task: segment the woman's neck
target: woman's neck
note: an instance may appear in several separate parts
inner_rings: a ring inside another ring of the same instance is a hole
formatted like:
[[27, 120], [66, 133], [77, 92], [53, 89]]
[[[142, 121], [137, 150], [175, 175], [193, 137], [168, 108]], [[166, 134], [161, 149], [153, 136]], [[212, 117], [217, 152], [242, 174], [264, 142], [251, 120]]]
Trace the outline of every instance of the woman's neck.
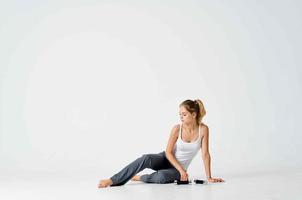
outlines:
[[200, 126], [195, 122], [187, 124], [184, 123], [185, 128], [191, 132], [192, 131], [193, 132], [196, 128], [196, 127]]

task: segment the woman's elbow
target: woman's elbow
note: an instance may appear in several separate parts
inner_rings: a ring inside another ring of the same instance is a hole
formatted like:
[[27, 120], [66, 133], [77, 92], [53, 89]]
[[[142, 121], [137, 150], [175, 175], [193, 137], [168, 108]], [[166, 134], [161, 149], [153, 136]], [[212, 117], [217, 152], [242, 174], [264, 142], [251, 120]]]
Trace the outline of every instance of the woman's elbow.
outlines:
[[211, 158], [210, 157], [210, 153], [208, 152], [203, 152], [202, 154], [202, 158], [203, 160]]
[[168, 150], [166, 150], [165, 153], [166, 157], [169, 158], [172, 154], [173, 156], [173, 152]]

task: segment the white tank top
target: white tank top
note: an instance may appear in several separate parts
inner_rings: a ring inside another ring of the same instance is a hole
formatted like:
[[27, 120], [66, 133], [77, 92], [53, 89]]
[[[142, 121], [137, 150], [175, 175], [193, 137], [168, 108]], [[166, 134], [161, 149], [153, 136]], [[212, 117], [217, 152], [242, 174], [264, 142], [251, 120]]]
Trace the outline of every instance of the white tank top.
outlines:
[[201, 139], [200, 130], [200, 126], [199, 124], [198, 134], [198, 138], [192, 142], [187, 142], [183, 141], [181, 137], [182, 133], [182, 124], [180, 124], [180, 128], [178, 138], [176, 143], [174, 147], [174, 153], [175, 157], [185, 170], [187, 170], [191, 162], [201, 147]]

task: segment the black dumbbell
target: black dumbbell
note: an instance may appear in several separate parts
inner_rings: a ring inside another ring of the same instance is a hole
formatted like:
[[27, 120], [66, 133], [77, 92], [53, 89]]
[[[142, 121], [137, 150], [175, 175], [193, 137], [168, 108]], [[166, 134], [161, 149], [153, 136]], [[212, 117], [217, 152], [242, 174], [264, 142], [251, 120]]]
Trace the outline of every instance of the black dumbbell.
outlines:
[[205, 184], [208, 183], [204, 180], [196, 179], [193, 181], [197, 184]]
[[186, 181], [176, 180], [177, 185], [188, 184], [192, 182], [188, 180], [186, 180]]

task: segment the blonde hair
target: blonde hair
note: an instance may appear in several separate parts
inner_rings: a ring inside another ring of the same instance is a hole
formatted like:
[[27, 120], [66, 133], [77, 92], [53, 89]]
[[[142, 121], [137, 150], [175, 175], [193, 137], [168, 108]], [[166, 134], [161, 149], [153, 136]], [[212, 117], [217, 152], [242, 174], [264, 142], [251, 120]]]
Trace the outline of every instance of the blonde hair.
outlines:
[[184, 101], [178, 106], [184, 106], [191, 114], [195, 112], [196, 114], [196, 121], [199, 125], [201, 123], [203, 118], [206, 114], [206, 110], [205, 110], [203, 102], [200, 99], [192, 100], [189, 99]]

